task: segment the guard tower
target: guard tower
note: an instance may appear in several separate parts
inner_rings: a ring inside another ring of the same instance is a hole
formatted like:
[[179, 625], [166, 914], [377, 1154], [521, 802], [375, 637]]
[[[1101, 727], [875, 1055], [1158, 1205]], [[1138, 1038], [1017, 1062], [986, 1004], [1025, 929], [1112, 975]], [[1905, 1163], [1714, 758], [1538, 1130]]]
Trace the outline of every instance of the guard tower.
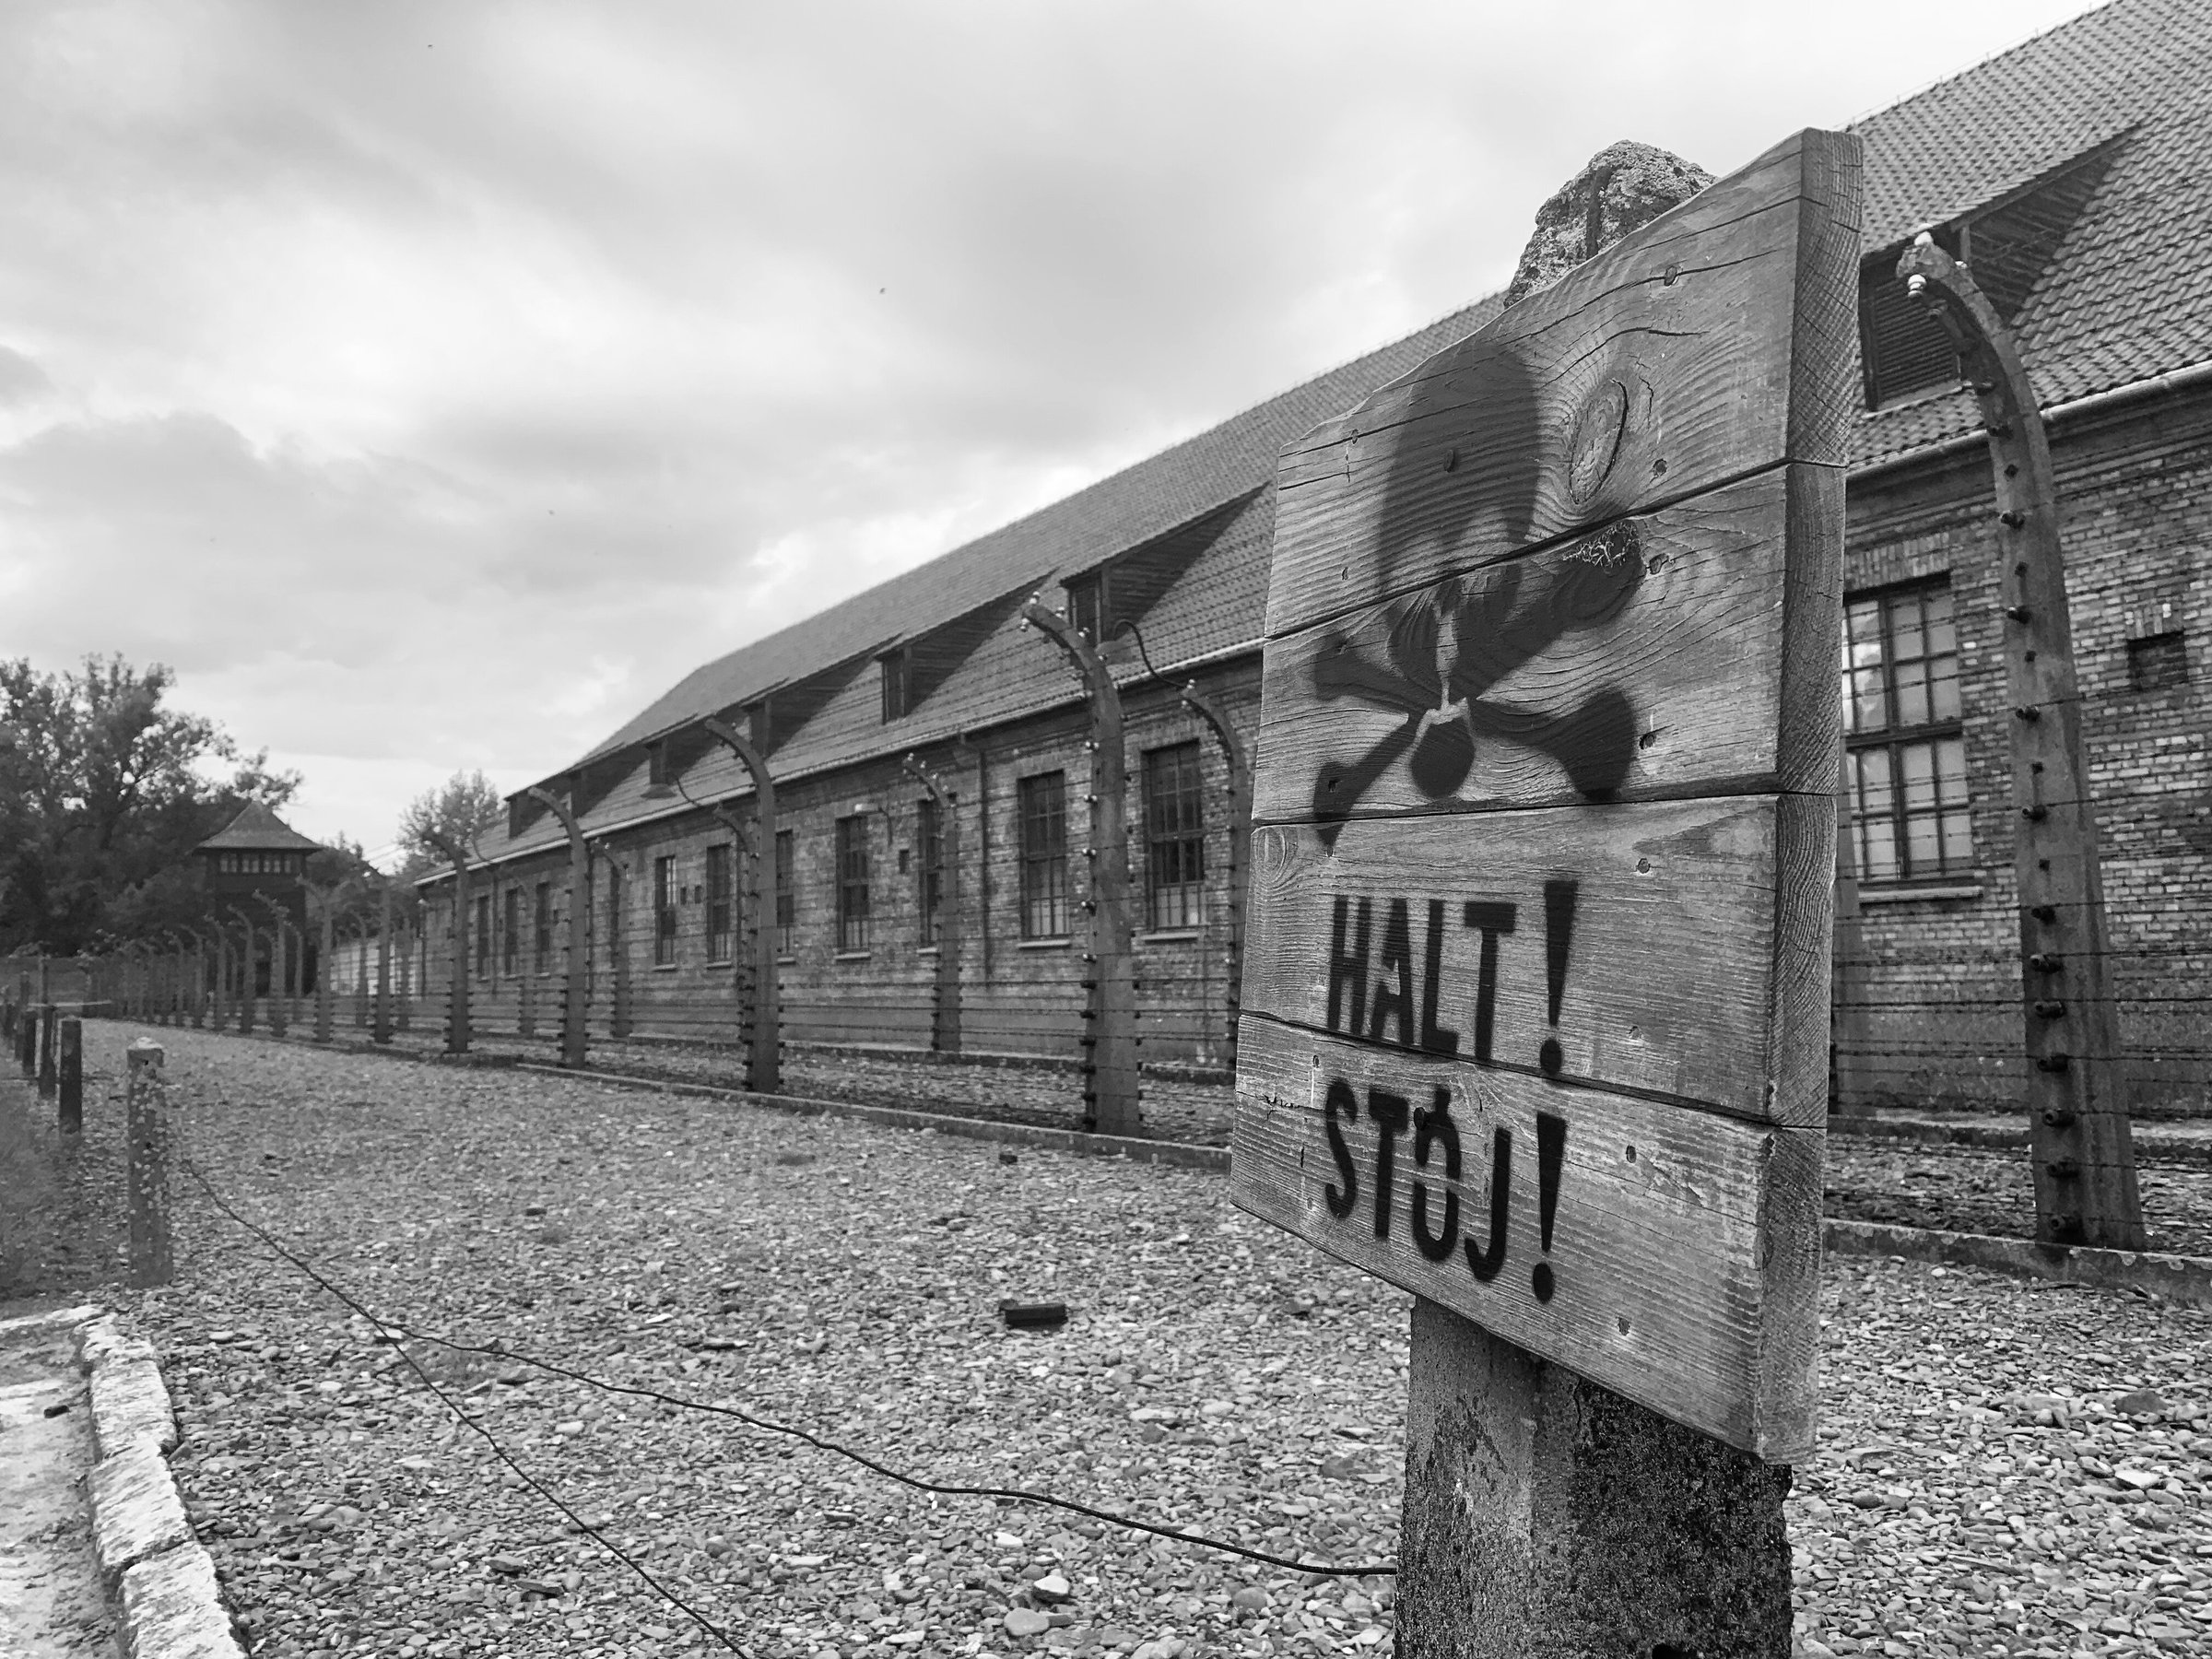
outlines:
[[[256, 803], [247, 805], [227, 827], [198, 845], [194, 853], [204, 861], [204, 884], [210, 910], [227, 923], [234, 908], [253, 917], [258, 930], [270, 920], [267, 900], [282, 907], [300, 938], [306, 938], [304, 861], [321, 846], [289, 828], [267, 806]], [[270, 960], [264, 947], [258, 950], [254, 966], [257, 996], [269, 994]]]

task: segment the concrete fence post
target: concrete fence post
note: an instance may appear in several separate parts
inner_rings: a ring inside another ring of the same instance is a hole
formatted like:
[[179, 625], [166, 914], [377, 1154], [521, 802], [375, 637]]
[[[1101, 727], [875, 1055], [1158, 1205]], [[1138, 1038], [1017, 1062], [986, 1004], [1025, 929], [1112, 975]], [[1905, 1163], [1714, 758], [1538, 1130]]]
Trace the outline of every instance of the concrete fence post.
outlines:
[[37, 1086], [40, 1098], [49, 1100], [55, 1098], [58, 1088], [58, 1058], [57, 1054], [58, 1008], [50, 1002], [43, 1005], [41, 1010], [40, 1033], [38, 1054]]
[[127, 1050], [126, 1130], [128, 1144], [129, 1263], [133, 1285], [142, 1288], [168, 1284], [172, 1277], [168, 1170], [170, 1132], [163, 1072], [165, 1051], [161, 1045], [141, 1038]]
[[82, 1066], [82, 1017], [69, 1016], [61, 1020], [59, 1046], [57, 1124], [62, 1133], [70, 1134], [81, 1133], [83, 1088]]

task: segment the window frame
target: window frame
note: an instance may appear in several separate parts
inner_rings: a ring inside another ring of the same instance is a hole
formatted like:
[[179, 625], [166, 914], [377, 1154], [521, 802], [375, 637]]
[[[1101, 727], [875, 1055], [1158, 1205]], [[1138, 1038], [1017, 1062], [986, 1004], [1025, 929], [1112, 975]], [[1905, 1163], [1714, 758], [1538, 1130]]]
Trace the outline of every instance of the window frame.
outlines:
[[541, 879], [535, 884], [533, 920], [535, 971], [541, 975], [548, 974], [551, 965], [553, 924], [550, 879]]
[[1068, 889], [1065, 771], [1055, 770], [1018, 779], [1018, 917], [1022, 940], [1061, 940], [1070, 937], [1072, 916]]
[[[1203, 746], [1194, 738], [1146, 750], [1142, 758], [1147, 927], [1153, 932], [1183, 932], [1203, 928], [1205, 917], [1206, 843], [1204, 755]], [[1169, 879], [1166, 865], [1181, 871], [1179, 878]], [[1172, 767], [1172, 778], [1162, 776]]]
[[490, 974], [492, 957], [492, 895], [488, 890], [476, 893], [473, 919], [476, 930], [473, 947], [474, 972], [477, 979], [488, 979]]
[[834, 822], [832, 881], [835, 904], [836, 949], [840, 955], [862, 954], [870, 950], [870, 911], [868, 825], [871, 815], [864, 811], [837, 818]]
[[723, 966], [734, 960], [735, 931], [735, 852], [734, 842], [721, 841], [709, 844], [705, 850], [703, 930], [707, 962]]
[[[1965, 761], [1956, 606], [1947, 573], [1849, 594], [1845, 596], [1841, 650], [1841, 692], [1853, 870], [1861, 886], [1884, 891], [1954, 885], [1977, 877], [1971, 819], [1973, 800]], [[1854, 612], [1874, 606], [1876, 658], [1871, 665], [1854, 661], [1854, 648], [1869, 641], [1853, 631]], [[1898, 617], [1908, 602], [1912, 607], [1911, 631], [1920, 641], [1919, 654], [1900, 653]], [[1869, 695], [1860, 676], [1877, 675], [1880, 720], [1862, 725], [1862, 712]], [[1914, 806], [1914, 756], [1925, 754], [1925, 805]], [[1933, 824], [1932, 853], [1915, 852], [1914, 824]], [[1950, 634], [1947, 652], [1931, 649], [1938, 626]], [[1882, 781], [1870, 790], [1870, 758], [1878, 755]], [[1920, 718], [1906, 723], [1898, 716], [1917, 697]], [[1948, 660], [1948, 712], [1943, 712], [1947, 679], [1940, 665]], [[1943, 601], [1940, 625], [1929, 602], [1937, 595]], [[1900, 675], [1907, 666], [1920, 669], [1917, 677]]]
[[1106, 625], [1108, 600], [1107, 572], [1101, 569], [1070, 578], [1064, 583], [1066, 599], [1066, 619], [1071, 629], [1095, 646], [1101, 641]]
[[907, 647], [901, 646], [878, 657], [881, 704], [880, 718], [882, 724], [888, 724], [904, 718], [912, 710], [911, 658]]
[[656, 968], [673, 966], [677, 960], [677, 908], [675, 874], [676, 858], [674, 854], [662, 854], [653, 859], [652, 901], [653, 924], [653, 964]]

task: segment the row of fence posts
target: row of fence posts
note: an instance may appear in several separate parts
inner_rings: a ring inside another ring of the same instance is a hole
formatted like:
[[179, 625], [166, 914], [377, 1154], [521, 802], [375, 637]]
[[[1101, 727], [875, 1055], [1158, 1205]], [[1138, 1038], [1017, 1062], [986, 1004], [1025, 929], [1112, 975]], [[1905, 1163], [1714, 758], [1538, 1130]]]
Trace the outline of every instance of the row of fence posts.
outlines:
[[[140, 1287], [168, 1284], [173, 1275], [168, 1174], [171, 1133], [163, 1070], [166, 1051], [160, 1045], [140, 1038], [127, 1051], [125, 1146], [131, 1282]], [[80, 1014], [65, 1014], [58, 1005], [8, 1002], [0, 1005], [0, 1036], [13, 1046], [18, 1065], [39, 1099], [56, 1101], [56, 1128], [74, 1149], [84, 1125], [83, 1022]]]
[[[1084, 1126], [1100, 1133], [1127, 1135], [1141, 1128], [1141, 1045], [1130, 880], [1122, 699], [1112, 671], [1088, 636], [1039, 599], [1027, 606], [1024, 619], [1058, 647], [1083, 685], [1089, 712], [1088, 820], [1076, 901], [1082, 922]], [[230, 920], [208, 917], [206, 935], [189, 926], [130, 943], [103, 973], [100, 997], [125, 1016], [157, 1024], [253, 1032], [256, 1022], [257, 938], [266, 931], [273, 982], [265, 1018], [274, 1035], [288, 1036], [304, 990], [306, 943], [276, 900], [256, 894], [271, 913], [265, 923], [233, 906]], [[717, 717], [699, 722], [702, 736], [730, 751], [749, 772], [755, 794], [749, 824], [715, 803], [698, 803], [731, 831], [751, 871], [746, 959], [733, 977], [749, 1090], [781, 1091], [781, 987], [772, 916], [775, 782], [752, 739]], [[934, 933], [938, 942], [931, 1028], [932, 1049], [958, 1053], [961, 1039], [957, 795], [935, 772], [909, 755], [904, 767], [929, 793], [945, 842]], [[571, 853], [566, 982], [561, 1015], [561, 1064], [580, 1068], [586, 1061], [593, 846], [568, 799], [535, 785], [526, 792], [560, 819]], [[1250, 760], [1224, 712], [1189, 684], [1180, 700], [1213, 731], [1226, 763], [1231, 838], [1228, 912], [1229, 1062], [1234, 1068], [1244, 890], [1249, 863]], [[410, 1027], [411, 987], [393, 985], [394, 956], [406, 975], [413, 949], [393, 950], [394, 904], [386, 885], [380, 927], [360, 926], [359, 944], [377, 939], [376, 980], [357, 974], [352, 1020], [382, 1045]], [[454, 873], [445, 1052], [462, 1055], [472, 1048], [470, 853], [462, 843], [439, 842]], [[333, 1041], [336, 911], [352, 882], [308, 888], [321, 913], [321, 956], [314, 991], [315, 1041]], [[635, 1024], [625, 951], [613, 959], [609, 1032], [619, 1041]], [[535, 1036], [537, 1012], [527, 979], [517, 1029]], [[610, 891], [603, 926], [617, 933], [622, 924]], [[675, 795], [681, 784], [647, 791]]]
[[[187, 927], [152, 940], [133, 940], [96, 969], [93, 999], [124, 1017], [152, 1024], [252, 1033], [261, 1020], [275, 1036], [287, 1037], [307, 995], [304, 941], [274, 901], [268, 901], [273, 918], [258, 929], [247, 912], [233, 911], [245, 940], [242, 952], [226, 926], [213, 924], [206, 935]], [[348, 1000], [351, 1023], [382, 1045], [410, 1028], [412, 995], [407, 984], [393, 985], [395, 958], [402, 981], [409, 977], [410, 952], [393, 950], [388, 902], [385, 928], [372, 935], [365, 925], [348, 942], [365, 950], [371, 936], [378, 942], [373, 985], [362, 961]], [[329, 912], [331, 894], [326, 899], [320, 964], [313, 991], [315, 1041], [327, 1043], [333, 1038], [338, 993], [334, 985], [337, 935]], [[271, 988], [265, 998], [257, 989], [258, 939], [265, 932], [270, 943]], [[214, 944], [214, 972], [210, 978], [207, 946]]]

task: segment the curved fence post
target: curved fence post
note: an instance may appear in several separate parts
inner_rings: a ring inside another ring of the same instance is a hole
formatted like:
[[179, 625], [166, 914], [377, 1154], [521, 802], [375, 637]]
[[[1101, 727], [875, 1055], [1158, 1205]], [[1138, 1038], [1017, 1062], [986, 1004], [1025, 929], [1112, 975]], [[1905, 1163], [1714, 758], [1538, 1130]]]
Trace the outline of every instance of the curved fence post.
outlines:
[[2011, 332], [1968, 272], [1924, 233], [1899, 261], [1898, 275], [1930, 309], [1956, 346], [1988, 432], [2006, 605], [2004, 629], [2016, 802], [2015, 845], [2031, 1155], [2041, 1241], [2133, 1250], [2145, 1247], [2119, 1020], [2112, 997], [2092, 783], [2085, 755], [2055, 483], [2040, 406]]
[[1138, 1039], [1129, 898], [1124, 727], [1121, 700], [1110, 670], [1088, 637], [1066, 619], [1033, 598], [1024, 609], [1024, 620], [1058, 645], [1085, 686], [1090, 714], [1088, 843], [1081, 848], [1087, 891], [1078, 903], [1086, 917], [1085, 977], [1087, 1032], [1078, 1039], [1086, 1050], [1084, 1128], [1105, 1134], [1129, 1135], [1141, 1131]]
[[754, 787], [755, 811], [751, 853], [753, 934], [751, 1017], [747, 1032], [747, 1088], [753, 1092], [781, 1092], [781, 988], [774, 922], [774, 865], [777, 822], [776, 790], [764, 757], [749, 740], [720, 718], [709, 716], [700, 723], [705, 731], [735, 754], [749, 773]]
[[903, 770], [923, 786], [932, 805], [936, 845], [924, 847], [924, 880], [935, 879], [935, 903], [931, 917], [931, 936], [936, 954], [934, 975], [931, 1046], [936, 1052], [956, 1055], [960, 1052], [962, 947], [959, 888], [959, 852], [957, 795], [912, 753], [904, 758]]

